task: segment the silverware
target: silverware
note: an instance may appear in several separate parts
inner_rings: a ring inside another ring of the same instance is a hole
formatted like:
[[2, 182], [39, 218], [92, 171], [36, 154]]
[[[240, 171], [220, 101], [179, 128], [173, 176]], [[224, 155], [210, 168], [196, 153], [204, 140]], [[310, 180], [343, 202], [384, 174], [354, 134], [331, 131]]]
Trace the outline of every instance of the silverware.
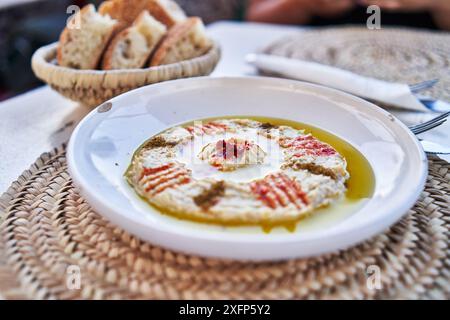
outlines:
[[424, 150], [427, 154], [445, 155], [449, 155], [450, 153], [450, 148], [439, 144], [434, 142], [423, 140], [419, 139], [420, 142]]
[[432, 87], [438, 82], [439, 82], [439, 79], [431, 79], [433, 80], [429, 80], [418, 83], [417, 84], [409, 85], [410, 91], [415, 94], [420, 92], [421, 91], [428, 89]]
[[432, 87], [437, 83], [439, 82], [439, 79], [431, 79], [433, 80], [429, 80], [421, 82], [414, 84], [409, 85], [409, 91], [410, 89], [412, 93], [418, 93], [421, 91], [428, 89]]
[[[448, 119], [446, 119], [450, 114], [450, 112], [446, 112], [430, 120], [420, 124], [408, 127], [416, 135], [432, 129], [443, 124]], [[446, 155], [450, 154], [450, 148], [439, 144], [434, 142], [428, 141], [419, 138], [419, 140], [424, 150], [427, 154], [442, 155]]]
[[420, 124], [412, 126], [409, 126], [409, 129], [416, 135], [432, 129], [443, 124], [447, 120], [446, 118], [450, 115], [450, 111], [442, 114], [430, 120]]
[[450, 104], [446, 102], [441, 100], [437, 100], [432, 98], [419, 95], [421, 91], [428, 89], [432, 87], [439, 82], [439, 79], [433, 79], [414, 84], [409, 86], [410, 90], [416, 97], [426, 108], [436, 112], [442, 112], [450, 110]]
[[376, 101], [386, 106], [401, 108], [409, 110], [443, 112], [450, 111], [450, 101], [446, 102], [422, 95], [421, 92], [436, 85], [438, 79], [427, 80], [416, 84], [409, 85], [393, 82], [389, 82], [356, 74], [350, 71], [314, 62], [259, 53], [254, 53], [246, 55], [246, 61], [258, 69], [274, 75], [315, 83], [351, 93], [370, 101]]

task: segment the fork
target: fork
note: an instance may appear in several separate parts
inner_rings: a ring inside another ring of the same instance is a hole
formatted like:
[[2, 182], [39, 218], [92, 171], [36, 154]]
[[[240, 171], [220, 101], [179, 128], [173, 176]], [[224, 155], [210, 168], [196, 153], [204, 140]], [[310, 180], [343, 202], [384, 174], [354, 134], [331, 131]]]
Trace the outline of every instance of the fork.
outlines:
[[[446, 119], [450, 114], [450, 112], [446, 112], [432, 119], [421, 124], [416, 125], [408, 127], [413, 131], [414, 134], [419, 134], [432, 129], [443, 124], [446, 120]], [[418, 83], [417, 84], [409, 85], [410, 90], [415, 96], [421, 91], [428, 89], [432, 87], [440, 80], [436, 78]], [[422, 104], [425, 102], [421, 100]]]
[[[446, 119], [450, 114], [450, 112], [446, 112], [430, 120], [420, 124], [408, 127], [415, 135], [419, 134], [437, 127], [443, 124], [448, 119]], [[433, 154], [438, 155], [436, 154], [445, 155], [450, 154], [450, 148], [441, 145], [430, 141], [426, 141], [421, 139], [418, 139], [427, 154]]]
[[446, 118], [450, 115], [450, 111], [442, 114], [430, 120], [420, 124], [412, 126], [409, 126], [409, 129], [416, 135], [432, 129], [445, 123], [447, 119]]
[[410, 85], [409, 86], [411, 92], [415, 94], [419, 93], [419, 92], [430, 88], [434, 86], [439, 80], [440, 79], [432, 79], [430, 80], [424, 81], [416, 84]]

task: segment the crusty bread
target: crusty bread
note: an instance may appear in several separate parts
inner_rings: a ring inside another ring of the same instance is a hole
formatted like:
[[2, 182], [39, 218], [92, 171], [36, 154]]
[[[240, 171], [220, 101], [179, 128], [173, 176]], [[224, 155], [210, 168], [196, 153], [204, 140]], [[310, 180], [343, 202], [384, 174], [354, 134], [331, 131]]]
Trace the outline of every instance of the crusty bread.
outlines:
[[99, 12], [102, 14], [107, 14], [120, 22], [116, 31], [120, 31], [130, 26], [133, 22], [144, 10], [148, 10], [153, 17], [164, 24], [168, 27], [172, 27], [173, 25], [186, 19], [186, 16], [184, 12], [177, 4], [177, 3], [171, 0], [109, 0], [102, 3], [99, 8]]
[[118, 24], [116, 27], [116, 32], [119, 32], [130, 26], [133, 22], [145, 8], [145, 4], [147, 0], [109, 0], [101, 3], [98, 10], [100, 14], [104, 15], [108, 15], [117, 20]]
[[144, 67], [150, 55], [163, 37], [167, 30], [165, 26], [150, 15], [147, 11], [143, 11], [133, 24], [132, 26], [127, 28], [114, 37], [107, 49], [103, 58], [102, 69], [106, 70], [117, 69], [125, 69], [140, 68]]
[[152, 15], [157, 19], [163, 23], [169, 28], [180, 22], [184, 21], [187, 17], [185, 13], [175, 1], [171, 0], [149, 0], [148, 3], [147, 8]]
[[95, 8], [91, 3], [83, 8], [72, 18], [79, 22], [79, 28], [66, 26], [60, 37], [57, 52], [58, 65], [78, 69], [96, 69], [103, 53], [109, 42], [117, 22], [108, 16], [103, 16], [96, 12]]
[[191, 17], [186, 20], [178, 24], [171, 28], [155, 52], [150, 62], [150, 66], [155, 66], [173, 63], [194, 58], [202, 55], [208, 51], [212, 46], [212, 41], [207, 37], [203, 23], [201, 19], [197, 17]]

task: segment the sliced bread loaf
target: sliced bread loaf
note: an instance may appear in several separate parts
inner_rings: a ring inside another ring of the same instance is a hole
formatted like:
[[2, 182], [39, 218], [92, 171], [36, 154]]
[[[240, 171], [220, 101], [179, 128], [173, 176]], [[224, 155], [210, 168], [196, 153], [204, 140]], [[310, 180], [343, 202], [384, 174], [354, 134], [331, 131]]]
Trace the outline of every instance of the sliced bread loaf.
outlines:
[[149, 0], [148, 3], [147, 8], [152, 15], [157, 19], [163, 23], [169, 28], [180, 22], [184, 21], [187, 17], [185, 13], [179, 5], [175, 1], [171, 0]]
[[99, 8], [99, 12], [102, 14], [107, 14], [120, 22], [116, 31], [120, 31], [130, 26], [133, 22], [144, 10], [148, 10], [153, 17], [164, 24], [168, 27], [172, 26], [176, 23], [186, 19], [186, 16], [184, 12], [177, 4], [177, 3], [171, 0], [109, 0], [102, 3]]
[[155, 52], [150, 62], [150, 66], [155, 66], [173, 63], [194, 58], [202, 55], [208, 51], [212, 46], [212, 41], [207, 37], [203, 23], [201, 19], [197, 17], [191, 17], [186, 20], [177, 24], [171, 28]]
[[58, 65], [78, 69], [96, 69], [104, 51], [108, 44], [115, 28], [117, 22], [108, 16], [104, 16], [96, 12], [95, 8], [91, 3], [81, 9], [72, 19], [76, 19], [77, 23], [66, 26], [60, 37], [57, 52]]
[[116, 32], [119, 32], [130, 26], [144, 9], [145, 7], [145, 3], [149, 0], [109, 0], [101, 3], [98, 10], [101, 14], [110, 16], [118, 21], [118, 24], [116, 28]]
[[123, 69], [140, 68], [144, 67], [151, 54], [166, 32], [167, 30], [165, 26], [150, 15], [147, 11], [143, 11], [131, 26], [122, 31], [113, 38], [106, 51], [103, 58], [102, 69], [106, 70], [117, 69]]

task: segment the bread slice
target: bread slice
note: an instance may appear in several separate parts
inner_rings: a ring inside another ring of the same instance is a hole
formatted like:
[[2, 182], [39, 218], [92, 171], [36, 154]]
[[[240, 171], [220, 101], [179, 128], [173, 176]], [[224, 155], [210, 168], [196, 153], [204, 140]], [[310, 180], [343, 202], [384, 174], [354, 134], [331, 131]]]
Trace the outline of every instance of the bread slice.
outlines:
[[148, 3], [147, 8], [152, 15], [157, 19], [163, 23], [169, 28], [180, 22], [181, 22], [187, 19], [187, 17], [185, 13], [179, 5], [175, 1], [171, 0], [149, 0]]
[[197, 17], [191, 17], [183, 22], [179, 23], [169, 30], [166, 36], [154, 54], [150, 62], [150, 66], [155, 66], [173, 63], [194, 58], [202, 55], [208, 51], [212, 46], [212, 41], [207, 37], [204, 25], [201, 19]]
[[133, 22], [144, 10], [148, 10], [153, 17], [164, 24], [169, 28], [173, 26], [173, 25], [186, 19], [186, 15], [183, 10], [179, 7], [177, 3], [171, 0], [109, 0], [102, 3], [99, 8], [99, 12], [106, 15], [107, 14], [120, 22], [117, 28], [120, 31], [130, 26]]
[[109, 0], [101, 3], [98, 10], [100, 14], [104, 15], [108, 15], [117, 20], [118, 24], [116, 28], [116, 32], [119, 32], [130, 26], [133, 22], [145, 8], [145, 4], [148, 0]]
[[117, 22], [108, 16], [103, 16], [96, 12], [95, 8], [91, 3], [81, 9], [73, 18], [79, 20], [79, 28], [66, 26], [60, 37], [57, 52], [57, 61], [60, 66], [68, 67], [78, 69], [96, 69], [103, 53], [109, 42]]
[[132, 26], [125, 29], [115, 36], [109, 45], [104, 55], [102, 65], [102, 69], [106, 70], [117, 69], [123, 69], [140, 68], [144, 67], [154, 49], [163, 37], [167, 30], [166, 26], [155, 19], [147, 11], [143, 11], [138, 17]]

